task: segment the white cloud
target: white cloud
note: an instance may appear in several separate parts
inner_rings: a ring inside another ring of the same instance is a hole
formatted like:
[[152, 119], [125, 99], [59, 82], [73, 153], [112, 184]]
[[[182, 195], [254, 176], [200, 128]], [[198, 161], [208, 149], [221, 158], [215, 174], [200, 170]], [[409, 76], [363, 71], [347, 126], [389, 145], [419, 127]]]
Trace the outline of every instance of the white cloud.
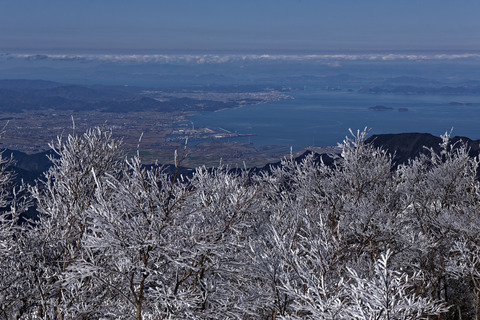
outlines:
[[172, 64], [221, 64], [237, 62], [255, 62], [274, 61], [297, 62], [313, 62], [317, 61], [326, 65], [337, 66], [341, 65], [341, 61], [385, 61], [404, 60], [408, 61], [417, 60], [447, 60], [470, 59], [480, 59], [480, 53], [467, 53], [445, 54], [441, 53], [433, 54], [398, 54], [394, 53], [380, 54], [376, 53], [368, 54], [262, 54], [249, 54], [245, 55], [233, 54], [226, 54], [222, 55], [212, 54], [197, 55], [193, 54], [48, 54], [0, 53], [0, 59], [50, 60], [57, 61], [107, 62], [120, 63]]

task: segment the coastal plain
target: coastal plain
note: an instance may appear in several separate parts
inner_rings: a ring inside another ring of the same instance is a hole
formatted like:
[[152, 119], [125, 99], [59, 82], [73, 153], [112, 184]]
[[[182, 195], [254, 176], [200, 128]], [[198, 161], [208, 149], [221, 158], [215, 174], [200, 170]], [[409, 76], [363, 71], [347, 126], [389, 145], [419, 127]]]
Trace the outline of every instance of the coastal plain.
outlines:
[[51, 142], [74, 132], [81, 133], [95, 126], [111, 128], [114, 137], [123, 140], [127, 154], [132, 155], [138, 151], [146, 163], [172, 163], [175, 150], [187, 148], [188, 155], [182, 165], [194, 167], [200, 165], [217, 166], [220, 162], [231, 165], [241, 165], [245, 162], [250, 166], [260, 166], [278, 159], [282, 154], [273, 148], [265, 147], [261, 150], [256, 149], [252, 144], [235, 140], [250, 134], [225, 129], [220, 126], [196, 127], [188, 118], [198, 112], [209, 112], [280, 100], [288, 98], [287, 92], [273, 88], [255, 87], [235, 87], [210, 90], [206, 92], [198, 88], [193, 89], [161, 90], [136, 87], [132, 88], [70, 85], [61, 83], [33, 80], [0, 80], [0, 124], [5, 125], [5, 133], [0, 145], [6, 149], [16, 150], [32, 154], [47, 150]]

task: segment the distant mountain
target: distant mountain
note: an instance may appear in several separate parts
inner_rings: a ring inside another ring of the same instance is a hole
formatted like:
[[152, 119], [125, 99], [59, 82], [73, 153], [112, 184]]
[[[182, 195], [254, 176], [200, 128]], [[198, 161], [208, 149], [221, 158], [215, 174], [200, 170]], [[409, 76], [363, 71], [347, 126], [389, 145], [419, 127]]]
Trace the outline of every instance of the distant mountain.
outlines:
[[45, 90], [61, 86], [64, 84], [60, 83], [51, 81], [39, 80], [35, 80], [13, 79], [4, 79], [0, 81], [0, 89], [13, 90], [13, 91], [34, 90]]
[[5, 149], [3, 152], [3, 157], [6, 158], [13, 157], [14, 161], [13, 167], [11, 168], [16, 174], [16, 179], [19, 183], [22, 180], [28, 183], [32, 183], [41, 176], [43, 172], [47, 171], [51, 165], [51, 161], [47, 158], [50, 155], [56, 156], [52, 151], [47, 151], [39, 153], [31, 154], [27, 154], [23, 152], [14, 150]]
[[[206, 97], [193, 98], [176, 96], [179, 92], [184, 93], [185, 88], [161, 90], [165, 97], [161, 99], [148, 96], [149, 91], [155, 92], [155, 89], [126, 86], [78, 85], [39, 80], [26, 80], [14, 79], [12, 80], [0, 80], [0, 111], [18, 113], [27, 110], [49, 109], [82, 111], [91, 110], [120, 113], [149, 111], [168, 112], [191, 111], [213, 111], [240, 106], [240, 105], [261, 103], [266, 101], [264, 96], [252, 96], [248, 94], [259, 92], [270, 92], [274, 90], [280, 92], [285, 89], [281, 87], [267, 87], [248, 85], [218, 86], [202, 88], [190, 88], [199, 94], [204, 89], [211, 93], [218, 93], [220, 97], [210, 99]], [[233, 93], [230, 100], [223, 97], [222, 93]], [[247, 93], [238, 97], [236, 93]]]
[[[308, 156], [313, 155], [313, 161], [319, 164], [322, 162], [328, 166], [333, 165], [335, 159], [338, 155], [327, 154], [325, 153], [321, 154], [308, 150], [304, 152], [299, 156], [294, 158], [295, 162], [299, 163], [304, 160]], [[250, 171], [252, 173], [257, 173], [266, 172], [271, 173], [273, 167], [274, 168], [281, 167], [281, 161], [276, 162], [268, 164], [262, 167], [258, 168], [251, 168]], [[231, 171], [239, 171], [242, 169], [234, 169]]]
[[172, 98], [168, 100], [162, 101], [153, 98], [142, 96], [136, 96], [135, 98], [117, 101], [102, 101], [96, 103], [96, 107], [100, 110], [104, 112], [126, 113], [131, 112], [153, 110], [151, 111], [167, 112], [190, 111], [213, 111], [230, 107], [233, 104], [221, 101], [205, 100], [186, 98]]
[[419, 85], [429, 87], [437, 86], [436, 87], [444, 85], [442, 82], [421, 77], [401, 76], [399, 77], [389, 78], [384, 81], [384, 85], [387, 86], [396, 86], [415, 85]]
[[15, 161], [15, 167], [32, 172], [36, 174], [40, 174], [47, 170], [51, 165], [51, 161], [47, 158], [50, 156], [56, 157], [56, 154], [52, 151], [46, 151], [38, 153], [31, 154], [27, 154], [23, 152], [19, 151], [12, 150], [6, 149], [2, 155], [7, 156], [12, 155]]
[[[409, 159], [413, 159], [417, 157], [421, 154], [428, 154], [427, 148], [431, 148], [437, 152], [439, 152], [442, 139], [427, 133], [401, 133], [399, 134], [381, 134], [372, 136], [365, 142], [371, 143], [376, 147], [380, 147], [386, 150], [395, 157], [393, 159], [395, 165], [405, 164]], [[460, 141], [466, 144], [470, 150], [469, 155], [473, 157], [478, 156], [480, 152], [480, 140], [472, 140], [466, 137], [461, 137], [458, 136], [451, 138], [451, 143], [454, 144]]]
[[40, 90], [33, 91], [34, 94], [46, 97], [59, 97], [67, 99], [78, 100], [92, 101], [111, 100], [109, 99], [115, 100], [131, 98], [136, 95], [132, 93], [131, 90], [127, 90], [123, 87], [118, 88], [116, 87], [90, 86], [72, 85], [61, 85], [56, 87]]
[[31, 80], [13, 79], [11, 80], [0, 80], [0, 110], [6, 112], [21, 112], [24, 110], [48, 109], [65, 110], [85, 110], [97, 108], [97, 103], [101, 101], [111, 101], [115, 102], [120, 100], [131, 99], [139, 95], [142, 89], [133, 87], [115, 86], [88, 86], [65, 84], [56, 82], [40, 80]]
[[357, 91], [360, 93], [379, 94], [383, 94], [387, 93], [396, 94], [410, 95], [417, 94], [436, 94], [445, 95], [480, 94], [480, 85], [466, 86], [459, 86], [455, 87], [451, 86], [433, 87], [416, 86], [408, 85], [402, 85], [400, 86], [378, 86], [371, 88], [364, 88]]

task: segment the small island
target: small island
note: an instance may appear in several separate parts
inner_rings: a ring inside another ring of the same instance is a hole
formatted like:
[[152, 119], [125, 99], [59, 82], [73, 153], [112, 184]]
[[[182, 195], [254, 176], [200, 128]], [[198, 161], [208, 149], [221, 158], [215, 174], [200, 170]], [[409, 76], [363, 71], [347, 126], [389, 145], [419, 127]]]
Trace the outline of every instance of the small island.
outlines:
[[370, 107], [369, 106], [369, 110], [378, 111], [382, 111], [393, 110], [393, 108], [391, 107], [389, 107], [381, 105], [376, 105], [378, 106]]
[[459, 106], [470, 106], [473, 104], [471, 103], [467, 103], [461, 102], [453, 101], [449, 103], [450, 105]]

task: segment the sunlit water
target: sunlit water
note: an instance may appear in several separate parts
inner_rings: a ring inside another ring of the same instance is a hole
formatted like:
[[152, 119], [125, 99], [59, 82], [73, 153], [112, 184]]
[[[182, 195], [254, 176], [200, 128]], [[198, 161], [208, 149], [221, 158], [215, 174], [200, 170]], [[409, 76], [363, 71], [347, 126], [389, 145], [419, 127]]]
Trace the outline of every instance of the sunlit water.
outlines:
[[[290, 93], [295, 99], [285, 100], [210, 113], [199, 114], [189, 119], [197, 126], [221, 127], [231, 131], [255, 135], [250, 137], [238, 138], [252, 142], [255, 146], [274, 145], [290, 147], [297, 149], [312, 145], [321, 146], [335, 145], [347, 135], [349, 127], [354, 130], [366, 128], [371, 128], [371, 134], [413, 132], [427, 132], [437, 136], [452, 129], [454, 135], [468, 136], [473, 139], [480, 139], [480, 96], [428, 95], [382, 95], [343, 91], [330, 92], [318, 90], [316, 91], [299, 91]], [[376, 111], [368, 109], [378, 105], [394, 108], [392, 110]], [[468, 103], [472, 105], [452, 105], [451, 102]], [[399, 108], [409, 109], [399, 112]]]

